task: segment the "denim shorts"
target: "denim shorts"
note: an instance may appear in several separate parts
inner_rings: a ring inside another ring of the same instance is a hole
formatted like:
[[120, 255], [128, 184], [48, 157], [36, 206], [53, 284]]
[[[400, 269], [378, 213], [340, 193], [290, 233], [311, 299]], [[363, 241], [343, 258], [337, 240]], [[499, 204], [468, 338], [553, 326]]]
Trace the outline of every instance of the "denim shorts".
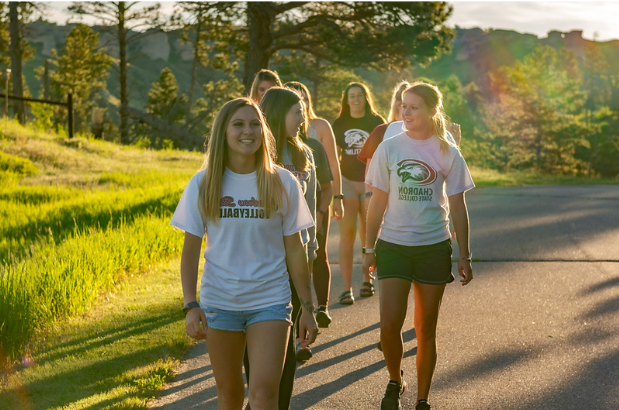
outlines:
[[215, 329], [227, 331], [241, 331], [245, 332], [249, 326], [255, 323], [266, 321], [285, 321], [292, 325], [292, 303], [286, 304], [279, 304], [253, 310], [236, 311], [226, 310], [208, 307], [202, 307], [207, 319], [207, 326]]

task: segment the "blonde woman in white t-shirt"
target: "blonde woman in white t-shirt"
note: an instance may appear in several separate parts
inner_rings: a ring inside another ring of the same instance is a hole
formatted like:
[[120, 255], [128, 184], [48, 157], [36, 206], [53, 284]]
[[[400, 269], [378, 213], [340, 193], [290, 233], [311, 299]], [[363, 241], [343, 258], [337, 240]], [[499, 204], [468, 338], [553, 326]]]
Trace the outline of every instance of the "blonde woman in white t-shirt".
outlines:
[[454, 280], [451, 270], [451, 247], [448, 212], [450, 212], [457, 235], [460, 255], [457, 266], [463, 286], [473, 279], [469, 241], [468, 213], [463, 194], [474, 186], [465, 162], [457, 147], [447, 139], [441, 94], [437, 87], [418, 81], [404, 91], [401, 111], [405, 131], [381, 143], [372, 158], [365, 181], [373, 187], [373, 196], [369, 206], [363, 264], [364, 273], [376, 267], [380, 292], [381, 343], [390, 379], [381, 404], [381, 410], [397, 410], [406, 387], [403, 377], [402, 364], [403, 356], [402, 327], [406, 316], [408, 297], [412, 286], [414, 293], [414, 325], [418, 343], [416, 359], [418, 385], [416, 410], [429, 410], [428, 397], [437, 358], [436, 331], [439, 309], [446, 284]]
[[[187, 334], [196, 339], [206, 339], [217, 388], [219, 409], [241, 409], [244, 398], [242, 367], [243, 355], [247, 346], [253, 376], [249, 385], [249, 401], [254, 409], [277, 410], [279, 386], [291, 323], [291, 296], [288, 277], [292, 278], [302, 305], [300, 327], [304, 345], [310, 345], [316, 338], [317, 326], [313, 316], [306, 251], [301, 240], [300, 232], [314, 224], [298, 182], [290, 172], [273, 164], [274, 140], [258, 107], [248, 98], [239, 98], [225, 104], [215, 119], [203, 169], [194, 176], [184, 191], [171, 223], [186, 233], [181, 260], [181, 275], [185, 306]], [[205, 261], [200, 290], [200, 304], [196, 300], [196, 286], [202, 239], [206, 234]]]

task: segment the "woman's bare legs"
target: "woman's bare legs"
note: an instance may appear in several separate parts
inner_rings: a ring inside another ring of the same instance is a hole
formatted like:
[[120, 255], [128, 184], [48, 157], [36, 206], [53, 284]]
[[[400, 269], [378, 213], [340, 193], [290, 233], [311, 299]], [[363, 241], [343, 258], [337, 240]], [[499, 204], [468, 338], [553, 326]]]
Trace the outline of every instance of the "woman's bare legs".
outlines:
[[281, 321], [265, 321], [250, 325], [247, 329], [247, 347], [251, 371], [251, 380], [249, 384], [249, 401], [252, 410], [278, 410], [278, 403], [279, 391], [290, 328], [289, 322]]
[[441, 302], [446, 284], [438, 285], [425, 284], [414, 281], [413, 285], [415, 305], [414, 324], [418, 345], [416, 358], [418, 385], [418, 395], [417, 399], [428, 399], [430, 389], [437, 359], [436, 333], [438, 317]]
[[387, 278], [379, 281], [380, 313], [381, 337], [381, 343], [390, 379], [396, 381], [401, 382], [401, 374], [403, 354], [402, 328], [406, 317], [408, 298], [410, 292], [411, 282], [405, 279], [393, 278]]
[[354, 245], [357, 227], [357, 217], [359, 213], [360, 206], [360, 202], [356, 199], [345, 197], [343, 201], [345, 210], [344, 217], [339, 220], [340, 239], [339, 248], [339, 261], [344, 290], [346, 291], [351, 290], [353, 257], [354, 253]]
[[[359, 231], [362, 247], [365, 247], [366, 233], [366, 224], [368, 205], [369, 202], [367, 197], [365, 201], [360, 201], [359, 206]], [[368, 274], [364, 274], [363, 282], [371, 282], [369, 271]]]
[[210, 328], [207, 329], [207, 336], [206, 340], [214, 376], [216, 382], [218, 402], [218, 410], [238, 410], [242, 408], [245, 391], [242, 373], [242, 361], [245, 348], [246, 336], [244, 332], [226, 331]]

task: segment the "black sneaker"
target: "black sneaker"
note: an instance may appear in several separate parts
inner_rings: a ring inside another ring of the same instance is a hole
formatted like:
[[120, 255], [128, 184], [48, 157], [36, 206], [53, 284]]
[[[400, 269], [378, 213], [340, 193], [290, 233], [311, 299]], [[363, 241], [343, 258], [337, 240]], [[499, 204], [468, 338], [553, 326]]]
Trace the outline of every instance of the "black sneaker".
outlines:
[[418, 403], [415, 408], [415, 410], [431, 410], [431, 406], [426, 400], [418, 402]]
[[332, 319], [328, 313], [328, 308], [325, 306], [319, 306], [318, 310], [316, 314], [316, 321], [318, 325], [319, 328], [328, 328], [330, 323], [332, 322]]
[[387, 386], [386, 391], [382, 400], [380, 410], [401, 410], [400, 401], [401, 396], [406, 392], [407, 386], [406, 382], [403, 379], [401, 383], [390, 381]]

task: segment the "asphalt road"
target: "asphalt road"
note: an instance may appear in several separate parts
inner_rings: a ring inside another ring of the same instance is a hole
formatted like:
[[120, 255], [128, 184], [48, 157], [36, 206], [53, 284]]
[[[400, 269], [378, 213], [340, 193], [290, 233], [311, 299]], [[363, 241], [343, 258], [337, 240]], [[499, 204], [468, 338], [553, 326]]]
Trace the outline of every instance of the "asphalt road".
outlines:
[[[434, 409], [619, 409], [619, 207], [619, 187], [612, 186], [539, 187], [476, 189], [467, 195], [472, 231], [475, 279], [465, 288], [455, 282], [447, 287], [441, 310], [438, 333], [439, 357], [430, 399]], [[331, 313], [334, 321], [329, 329], [323, 329], [313, 349], [314, 358], [298, 367], [292, 409], [373, 409], [378, 408], [388, 378], [382, 354], [374, 348], [379, 338], [378, 296], [360, 300], [350, 308], [339, 305], [336, 297], [342, 290], [337, 254], [338, 229], [336, 221], [332, 226], [329, 250], [333, 275]], [[189, 353], [173, 383], [167, 385], [152, 407], [166, 410], [217, 409], [216, 389], [205, 343], [199, 343]], [[416, 391], [415, 372], [416, 342], [411, 308], [404, 328], [405, 350], [405, 376], [411, 388], [403, 400], [403, 409], [413, 409]], [[361, 285], [360, 265], [354, 265], [355, 294]]]

